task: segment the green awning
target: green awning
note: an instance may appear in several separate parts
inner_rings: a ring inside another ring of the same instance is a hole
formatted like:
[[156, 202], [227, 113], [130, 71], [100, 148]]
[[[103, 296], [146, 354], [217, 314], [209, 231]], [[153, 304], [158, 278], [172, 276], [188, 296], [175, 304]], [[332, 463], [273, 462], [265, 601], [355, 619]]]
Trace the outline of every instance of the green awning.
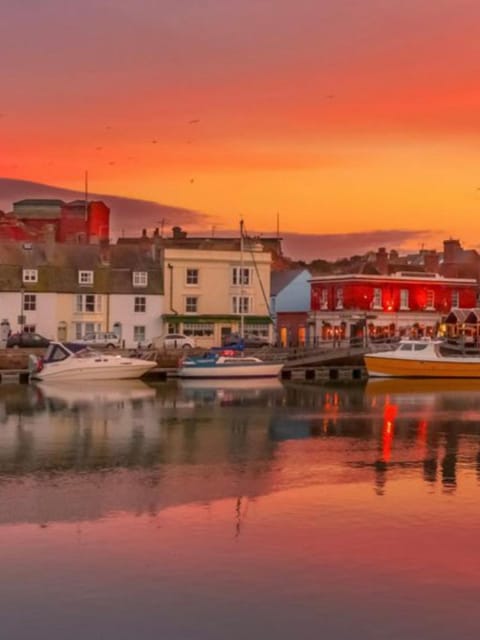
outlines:
[[[236, 315], [198, 315], [164, 314], [163, 319], [168, 322], [176, 323], [180, 323], [180, 322], [193, 324], [204, 323], [219, 323], [223, 322], [227, 323], [240, 323], [240, 318]], [[272, 319], [268, 316], [245, 316], [244, 321], [245, 325], [260, 324], [272, 324]]]

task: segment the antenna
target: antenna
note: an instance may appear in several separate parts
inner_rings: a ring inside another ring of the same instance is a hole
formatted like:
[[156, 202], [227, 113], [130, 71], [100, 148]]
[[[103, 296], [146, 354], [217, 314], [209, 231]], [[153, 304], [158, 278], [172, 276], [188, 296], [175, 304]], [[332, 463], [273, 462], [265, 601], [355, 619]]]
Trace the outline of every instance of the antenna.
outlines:
[[277, 223], [276, 230], [277, 240], [280, 236], [280, 232], [279, 213], [277, 210]]

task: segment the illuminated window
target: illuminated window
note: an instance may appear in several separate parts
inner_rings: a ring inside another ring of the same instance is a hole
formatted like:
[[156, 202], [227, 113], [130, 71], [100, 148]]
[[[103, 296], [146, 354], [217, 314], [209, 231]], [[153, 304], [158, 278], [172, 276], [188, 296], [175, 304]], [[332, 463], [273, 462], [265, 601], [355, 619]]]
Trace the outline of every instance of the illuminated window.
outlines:
[[343, 309], [344, 299], [344, 294], [343, 287], [337, 287], [336, 290], [336, 309]]
[[432, 290], [427, 290], [426, 295], [426, 309], [434, 309], [434, 304], [435, 300], [434, 291]]
[[459, 308], [460, 306], [460, 298], [459, 291], [457, 290], [453, 290], [451, 296], [451, 306], [455, 308]]
[[373, 304], [373, 309], [381, 309], [382, 307], [382, 289], [380, 288], [374, 288], [373, 293], [373, 301], [372, 306]]
[[407, 289], [401, 289], [400, 292], [400, 309], [403, 310], [408, 310], [409, 308], [409, 290]]

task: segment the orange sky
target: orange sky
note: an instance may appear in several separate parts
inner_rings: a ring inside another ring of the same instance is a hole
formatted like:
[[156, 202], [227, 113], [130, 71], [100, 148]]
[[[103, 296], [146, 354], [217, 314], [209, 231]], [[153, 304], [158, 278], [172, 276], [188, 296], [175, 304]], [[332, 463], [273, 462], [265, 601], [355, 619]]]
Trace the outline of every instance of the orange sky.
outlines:
[[431, 245], [452, 234], [472, 246], [480, 229], [477, 212], [480, 204], [479, 148], [480, 138], [480, 89], [478, 84], [480, 4], [475, 0], [406, 0], [401, 3], [379, 0], [221, 0], [204, 3], [170, 0], [87, 0], [76, 10], [65, 6], [63, 0], [26, 1], [7, 8], [0, 28], [3, 63], [0, 132], [0, 176], [32, 180], [72, 188], [82, 188], [84, 169], [88, 169], [92, 191], [149, 199], [205, 212], [218, 230], [233, 228], [242, 215], [250, 228], [274, 231], [278, 211], [283, 232], [316, 233], [370, 232], [381, 229], [432, 230]]

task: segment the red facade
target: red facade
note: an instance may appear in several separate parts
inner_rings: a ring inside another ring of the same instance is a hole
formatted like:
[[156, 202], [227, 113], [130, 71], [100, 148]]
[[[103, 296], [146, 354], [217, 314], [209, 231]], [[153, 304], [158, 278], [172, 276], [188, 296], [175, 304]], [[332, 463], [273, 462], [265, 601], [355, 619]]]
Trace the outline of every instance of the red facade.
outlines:
[[326, 311], [343, 310], [396, 312], [409, 311], [413, 312], [434, 311], [447, 314], [452, 307], [469, 308], [475, 307], [477, 303], [477, 285], [473, 280], [459, 279], [445, 279], [437, 276], [412, 278], [402, 276], [370, 277], [353, 275], [340, 277], [336, 279], [319, 278], [313, 281], [311, 287], [311, 311]]

